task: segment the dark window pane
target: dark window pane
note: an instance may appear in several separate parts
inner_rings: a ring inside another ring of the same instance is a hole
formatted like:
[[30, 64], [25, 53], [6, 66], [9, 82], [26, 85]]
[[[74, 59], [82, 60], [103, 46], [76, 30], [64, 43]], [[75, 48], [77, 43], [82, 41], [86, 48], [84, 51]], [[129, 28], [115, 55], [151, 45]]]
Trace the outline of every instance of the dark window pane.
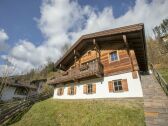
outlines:
[[119, 86], [119, 90], [122, 90], [122, 86]]
[[20, 95], [27, 95], [28, 93], [28, 91], [24, 88], [16, 88], [15, 93], [13, 94]]
[[118, 91], [118, 87], [115, 87], [115, 91]]
[[118, 85], [122, 86], [121, 85], [121, 81], [118, 81]]
[[117, 81], [114, 81], [114, 86], [117, 86]]

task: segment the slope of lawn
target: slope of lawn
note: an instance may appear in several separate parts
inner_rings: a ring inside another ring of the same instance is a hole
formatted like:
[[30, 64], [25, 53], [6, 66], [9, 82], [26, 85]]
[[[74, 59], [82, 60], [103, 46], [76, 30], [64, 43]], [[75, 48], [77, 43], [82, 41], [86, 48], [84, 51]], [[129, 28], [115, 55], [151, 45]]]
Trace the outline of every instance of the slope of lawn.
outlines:
[[145, 126], [144, 120], [144, 116], [142, 100], [138, 100], [128, 101], [124, 100], [118, 101], [110, 100], [57, 100], [49, 99], [36, 104], [21, 118], [22, 119], [11, 126]]

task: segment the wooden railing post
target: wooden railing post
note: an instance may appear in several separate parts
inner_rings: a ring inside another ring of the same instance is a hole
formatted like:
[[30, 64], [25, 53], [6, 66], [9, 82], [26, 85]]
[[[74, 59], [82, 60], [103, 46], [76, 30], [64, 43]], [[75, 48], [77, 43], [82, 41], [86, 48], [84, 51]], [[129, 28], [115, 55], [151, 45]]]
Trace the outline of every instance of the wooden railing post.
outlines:
[[168, 96], [168, 84], [161, 75], [154, 67], [153, 64], [150, 64], [152, 70], [154, 75], [158, 81], [164, 91], [167, 96]]

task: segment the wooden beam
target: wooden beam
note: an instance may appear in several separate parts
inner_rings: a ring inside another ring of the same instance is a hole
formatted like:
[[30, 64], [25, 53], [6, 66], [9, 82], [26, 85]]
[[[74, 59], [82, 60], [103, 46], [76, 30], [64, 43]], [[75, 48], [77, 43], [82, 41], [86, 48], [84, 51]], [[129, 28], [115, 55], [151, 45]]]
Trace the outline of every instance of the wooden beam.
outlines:
[[76, 67], [77, 56], [77, 52], [78, 51], [74, 50], [74, 56], [75, 64], [74, 62], [75, 66]]
[[95, 45], [96, 49], [99, 50], [100, 50], [100, 47], [94, 38], [93, 41], [93, 45]]
[[78, 57], [79, 59], [80, 55], [79, 51], [75, 50], [74, 51], [74, 55]]
[[125, 44], [128, 49], [129, 47], [127, 40], [126, 35], [123, 35], [123, 39]]
[[123, 40], [126, 46], [128, 55], [131, 63], [132, 71], [134, 71], [134, 66], [132, 58], [130, 51], [129, 45], [127, 39], [126, 35], [123, 35]]
[[[98, 59], [99, 58], [100, 61], [100, 47], [96, 41], [97, 40], [93, 39], [93, 44], [95, 47], [94, 48], [96, 51], [96, 58]], [[97, 55], [98, 52], [98, 56]]]

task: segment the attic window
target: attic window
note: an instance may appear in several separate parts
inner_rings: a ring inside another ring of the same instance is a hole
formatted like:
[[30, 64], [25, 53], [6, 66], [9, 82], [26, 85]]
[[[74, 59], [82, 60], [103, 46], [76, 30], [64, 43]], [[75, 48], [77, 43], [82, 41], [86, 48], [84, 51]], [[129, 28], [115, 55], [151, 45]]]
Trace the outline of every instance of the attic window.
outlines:
[[88, 54], [89, 57], [91, 55], [91, 51], [88, 51], [87, 55]]
[[118, 53], [117, 51], [114, 51], [109, 54], [109, 58], [110, 62], [117, 61], [119, 60]]

